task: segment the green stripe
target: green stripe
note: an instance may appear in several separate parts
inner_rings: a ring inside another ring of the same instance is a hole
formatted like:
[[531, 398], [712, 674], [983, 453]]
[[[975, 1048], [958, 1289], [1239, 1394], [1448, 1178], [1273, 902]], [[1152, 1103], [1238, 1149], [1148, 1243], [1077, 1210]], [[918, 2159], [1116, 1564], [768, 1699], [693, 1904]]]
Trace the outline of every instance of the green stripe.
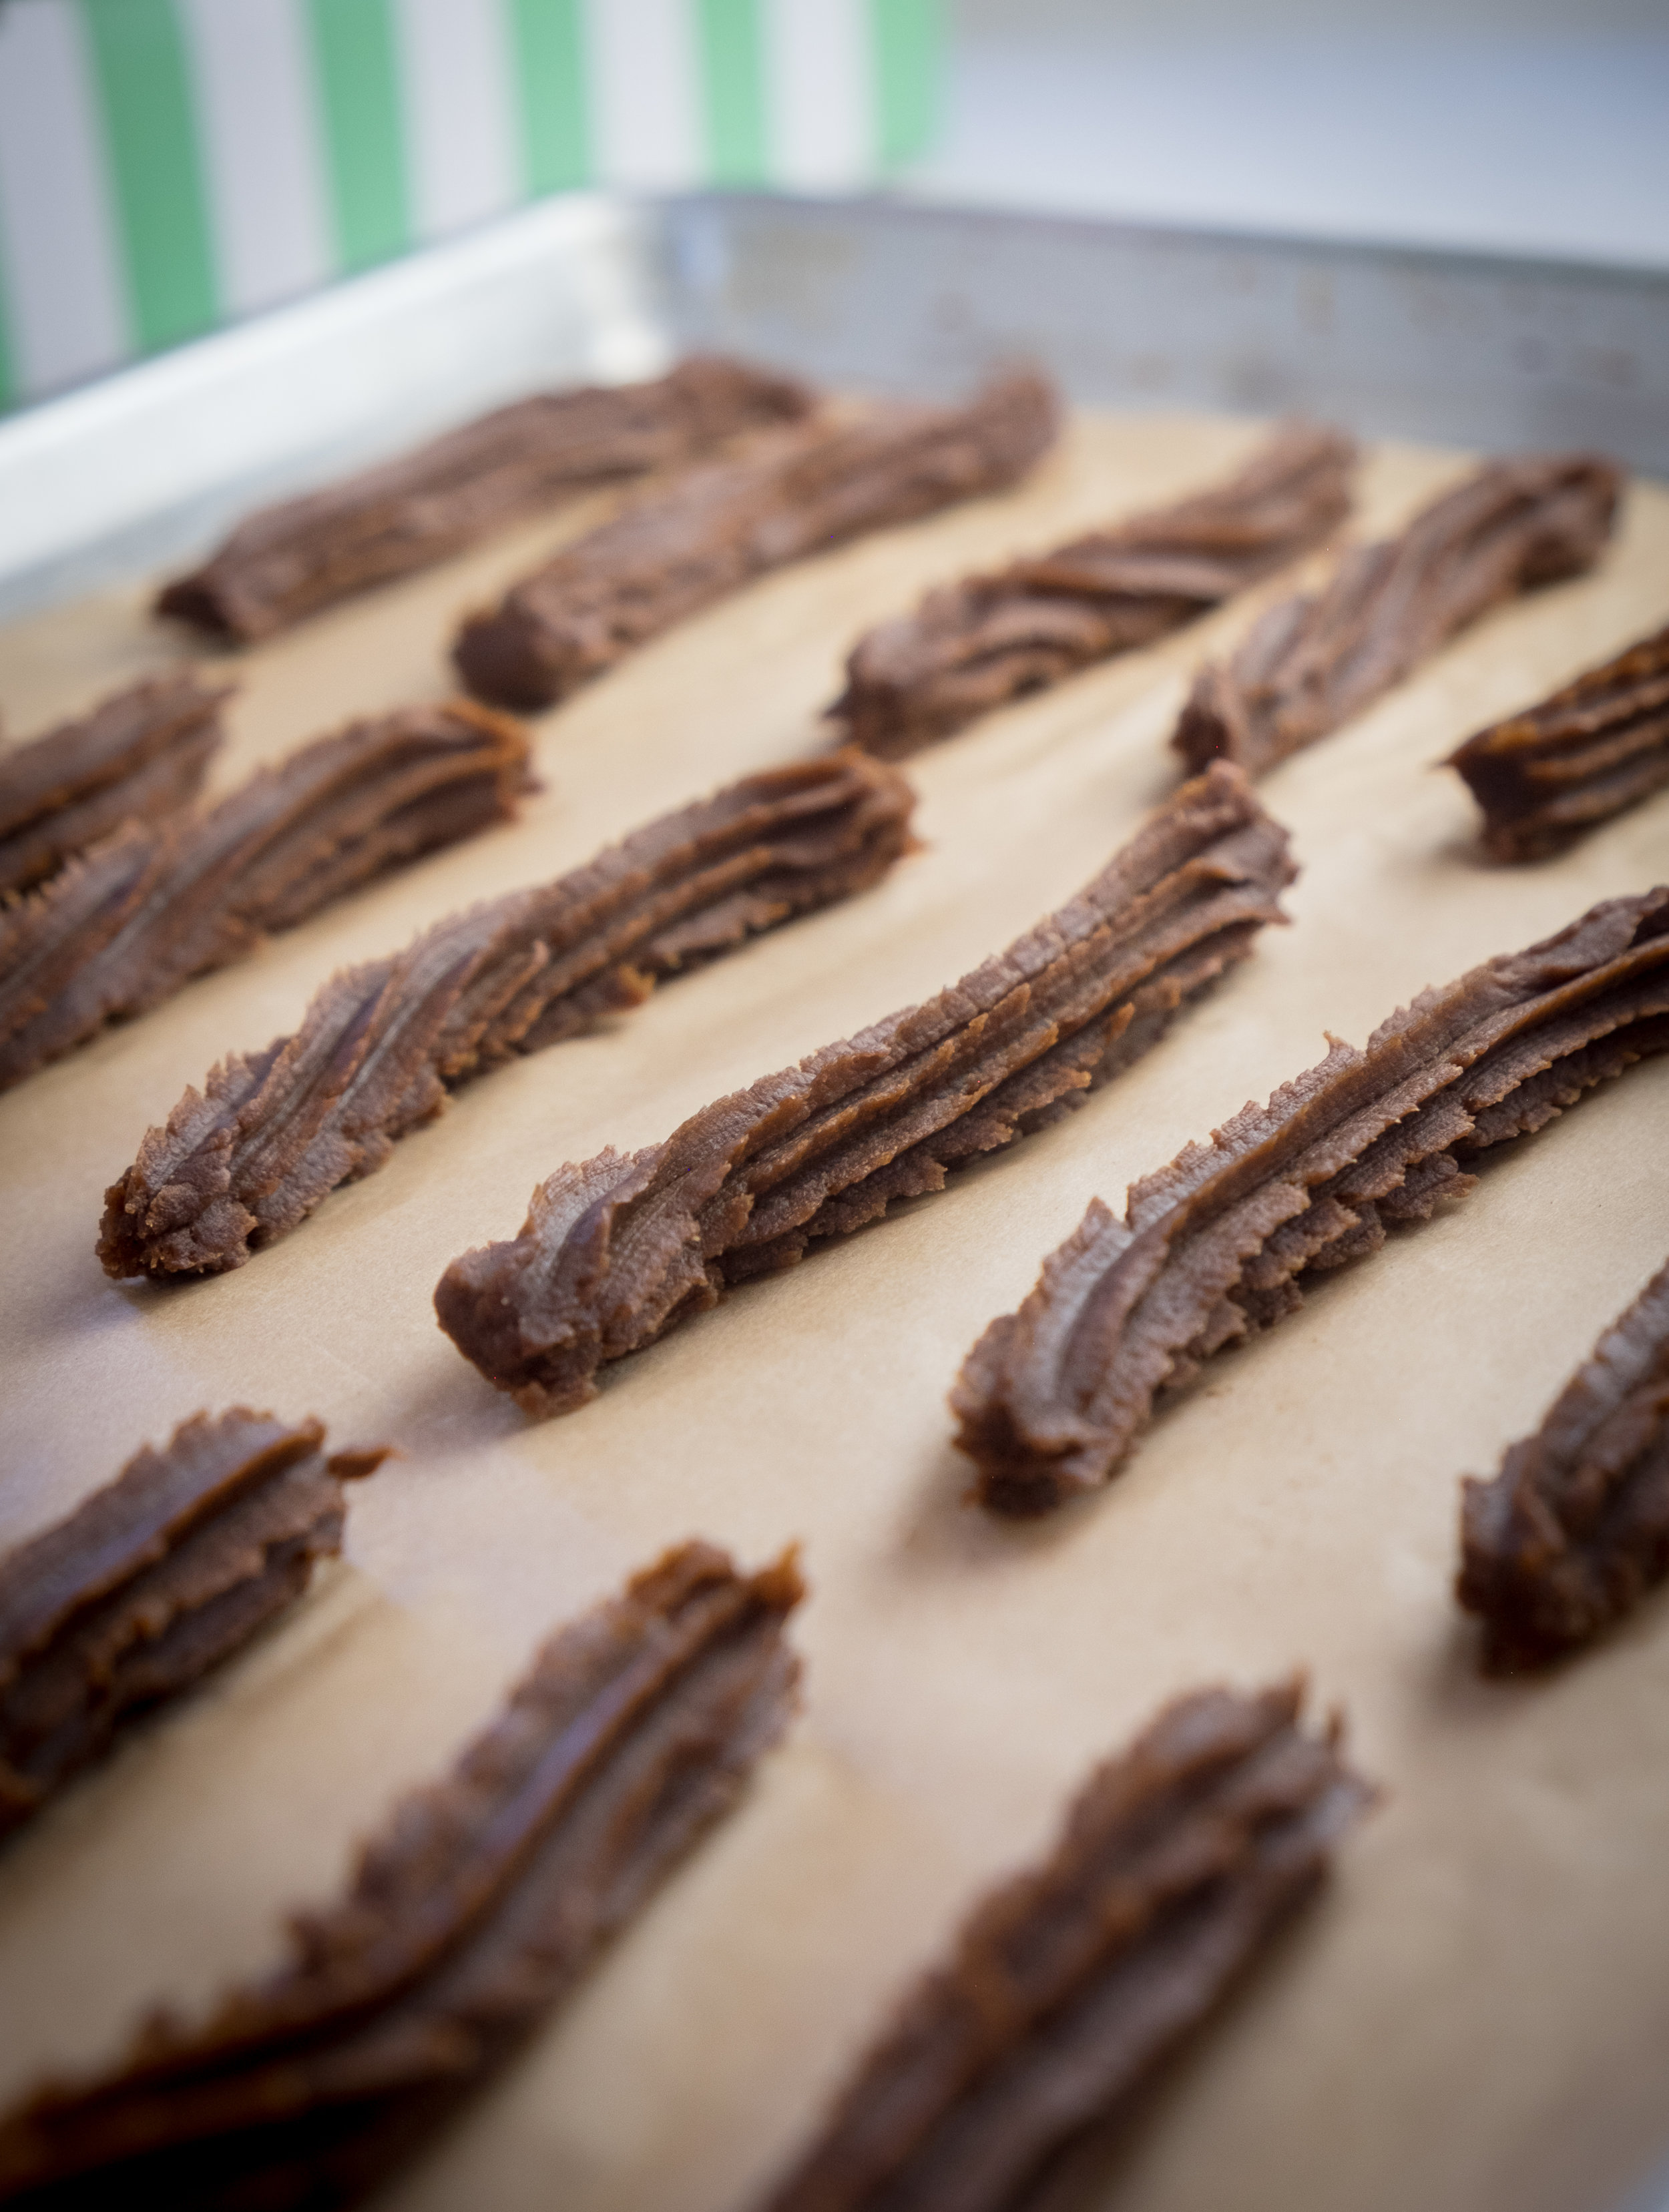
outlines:
[[349, 270], [363, 268], [404, 252], [411, 241], [405, 153], [389, 0], [307, 0], [318, 78], [339, 266]]
[[763, 181], [768, 173], [763, 57], [758, 0], [698, 0], [697, 16], [710, 177], [720, 185], [752, 185]]
[[536, 196], [588, 183], [592, 173], [592, 151], [588, 110], [581, 0], [509, 0], [511, 36], [517, 65], [526, 185]]
[[16, 405], [20, 396], [17, 380], [15, 350], [11, 339], [9, 313], [8, 287], [3, 260], [0, 258], [0, 413]]
[[905, 163], [928, 150], [937, 131], [943, 48], [942, 24], [938, 0], [869, 0], [877, 81], [877, 154], [884, 167]]
[[171, 0], [80, 0], [89, 39], [112, 170], [135, 331], [147, 350], [178, 342], [213, 326], [220, 310], [205, 192], [185, 48]]

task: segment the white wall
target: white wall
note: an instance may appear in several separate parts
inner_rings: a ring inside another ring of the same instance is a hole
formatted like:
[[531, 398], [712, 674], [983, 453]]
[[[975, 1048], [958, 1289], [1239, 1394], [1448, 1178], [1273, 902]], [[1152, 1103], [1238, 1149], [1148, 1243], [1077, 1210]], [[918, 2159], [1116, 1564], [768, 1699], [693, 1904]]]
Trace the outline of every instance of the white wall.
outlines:
[[1669, 267], [1669, 0], [953, 0], [953, 45], [947, 132], [938, 154], [912, 174], [916, 188], [941, 197], [1205, 226], [1330, 234]]

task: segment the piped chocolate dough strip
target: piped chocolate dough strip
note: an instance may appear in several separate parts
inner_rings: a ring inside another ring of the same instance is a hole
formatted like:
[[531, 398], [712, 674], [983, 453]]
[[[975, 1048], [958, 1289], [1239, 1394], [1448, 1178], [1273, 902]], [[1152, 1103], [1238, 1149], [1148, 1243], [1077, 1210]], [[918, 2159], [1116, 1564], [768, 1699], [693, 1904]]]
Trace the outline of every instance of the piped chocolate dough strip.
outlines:
[[1087, 666], [1158, 640], [1324, 542], [1349, 512], [1349, 480], [1357, 452], [1351, 440], [1326, 428], [1294, 422], [1281, 427], [1244, 469], [1218, 487], [1061, 545], [1054, 550], [930, 592], [911, 616], [879, 625], [862, 637], [848, 659], [846, 690], [827, 714], [845, 725], [845, 739], [886, 758], [901, 758], [953, 733], [1013, 697], [1051, 686]]
[[1483, 811], [1483, 842], [1493, 857], [1508, 862], [1529, 861], [1558, 851], [1590, 830], [1669, 783], [1669, 627], [1582, 675], [1537, 705], [1476, 733], [1448, 757]]
[[253, 1055], [228, 1058], [145, 1137], [135, 1162], [108, 1192], [98, 1252], [113, 1277], [219, 1273], [236, 1267], [303, 1220], [338, 1184], [380, 1169], [399, 1139], [444, 1110], [448, 1093], [478, 1073], [594, 1026], [603, 1017], [641, 1003], [658, 980], [734, 949], [750, 937], [871, 885], [907, 848], [913, 794], [898, 773], [851, 752], [754, 775], [652, 823], [557, 881], [479, 905], [435, 924], [401, 954], [338, 974], [314, 997], [299, 1030]]
[[60, 2211], [123, 2201], [168, 2204], [172, 2212], [335, 2207], [355, 2203], [418, 2148], [569, 1995], [595, 1954], [739, 1798], [752, 1766], [787, 1724], [799, 1668], [782, 1632], [802, 1590], [790, 1559], [747, 1578], [709, 1546], [689, 1544], [547, 1643], [496, 1721], [472, 1742], [448, 1778], [397, 1804], [339, 1905], [295, 1922], [294, 1961], [267, 1980], [233, 1991], [200, 2028], [153, 2019], [113, 2072], [82, 2085], [51, 2083], [0, 2123], [0, 2200]]
[[494, 412], [399, 459], [314, 493], [259, 511], [243, 522], [202, 568], [168, 584], [155, 609], [215, 636], [247, 643], [270, 635], [368, 588], [435, 564], [503, 528], [602, 484], [688, 460], [750, 428], [800, 419], [814, 402], [804, 386], [725, 359], [693, 357], [651, 383], [540, 394]]
[[959, 1447], [977, 1462], [981, 1501], [999, 1513], [1040, 1514], [1110, 1480], [1148, 1425], [1157, 1395], [1182, 1387], [1221, 1346], [1264, 1332], [1303, 1304], [1300, 1279], [1378, 1250], [1392, 1224], [1428, 1218], [1440, 1200], [1464, 1196], [1477, 1182], [1466, 1164], [1488, 1150], [1539, 1128], [1599, 1084], [1669, 1045], [1669, 888], [1602, 902], [1552, 939], [1483, 963], [1445, 988], [1426, 990], [1375, 1030], [1364, 1052], [1337, 1040], [1324, 1060], [1130, 1189], [1124, 1221], [1095, 1199], [1077, 1231], [1045, 1261], [1039, 1282], [1017, 1313], [994, 1321], [969, 1355], [952, 1395]]
[[1557, 1398], [1538, 1431], [1511, 1446], [1495, 1480], [1465, 1479], [1462, 1487], [1462, 1565], [1456, 1589], [1460, 1603], [1483, 1620], [1483, 1662], [1486, 1673], [1509, 1673], [1542, 1664], [1581, 1648], [1629, 1613], [1669, 1571], [1669, 1266], [1665, 1267], [1606, 1333]]
[[222, 735], [219, 712], [228, 690], [206, 688], [188, 672], [145, 682], [107, 697], [83, 717], [62, 723], [27, 743], [0, 750], [0, 894], [27, 890], [53, 874], [65, 861], [131, 818], [153, 823], [194, 799]]
[[992, 1892], [965, 1923], [948, 1961], [918, 1984], [839, 2099], [817, 2141], [770, 2200], [770, 2212], [1018, 2212], [1054, 2161], [1087, 2130], [1115, 2121], [1157, 2075], [1184, 2037], [1209, 2018], [1287, 1919], [1319, 1888], [1334, 1845], [1371, 1802], [1373, 1793], [1341, 1760], [1337, 1725], [1315, 1736], [1299, 1725], [1300, 1689], [1292, 1685], [1248, 1696], [1214, 1688], [1167, 1705], [1124, 1754], [1096, 1770], [1076, 1798], [1051, 1857]]
[[247, 956], [267, 933], [289, 927], [383, 872], [514, 817], [519, 795], [529, 787], [527, 738], [518, 724], [465, 702], [405, 708], [307, 744], [277, 766], [261, 769], [205, 815], [150, 826], [131, 821], [72, 863], [40, 892], [0, 914], [0, 1090], [89, 1039], [110, 1021], [132, 1018], [169, 999], [188, 979]]
[[123, 1720], [192, 1686], [304, 1592], [315, 1559], [338, 1552], [344, 1512], [342, 1480], [370, 1473], [387, 1454], [381, 1449], [323, 1456], [324, 1428], [314, 1419], [295, 1426], [237, 1407], [215, 1418], [200, 1413], [180, 1425], [163, 1449], [143, 1448], [112, 1481], [58, 1522], [0, 1560], [0, 1835], [17, 1826], [107, 1749]]
[[1295, 750], [1331, 734], [1490, 609], [1529, 590], [1581, 574], [1593, 564], [1611, 534], [1621, 482], [1617, 470], [1597, 456], [1524, 456], [1492, 462], [1422, 509], [1399, 536], [1349, 551], [1322, 592], [1286, 599], [1261, 617], [1226, 664], [1209, 664], [1201, 671], [1171, 740], [1192, 772], [1216, 757], [1233, 759], [1256, 776]]
[[891, 1201], [943, 1188], [948, 1168], [1045, 1127], [1154, 1045], [1176, 1012], [1250, 951], [1258, 929], [1282, 917], [1277, 894], [1292, 878], [1285, 832], [1261, 810], [1240, 772], [1225, 765], [1181, 789], [1074, 901], [950, 988], [700, 1111], [663, 1143], [624, 1158], [608, 1149], [582, 1165], [565, 1165], [537, 1190], [521, 1235], [455, 1259], [436, 1288], [440, 1324], [488, 1379], [536, 1416], [573, 1409], [595, 1395], [598, 1367], [652, 1342], [675, 1322], [713, 1305], [727, 1285], [795, 1264], [814, 1241], [850, 1233], [881, 1216]]
[[514, 587], [497, 608], [469, 619], [460, 634], [454, 657], [466, 686], [480, 698], [528, 709], [554, 703], [670, 626], [761, 574], [868, 532], [935, 513], [954, 502], [1013, 484], [1055, 439], [1058, 405], [1052, 387], [1039, 376], [1020, 374], [991, 384], [960, 408], [886, 404], [855, 423], [819, 419], [762, 436], [738, 456], [697, 465], [663, 490], [648, 493]]

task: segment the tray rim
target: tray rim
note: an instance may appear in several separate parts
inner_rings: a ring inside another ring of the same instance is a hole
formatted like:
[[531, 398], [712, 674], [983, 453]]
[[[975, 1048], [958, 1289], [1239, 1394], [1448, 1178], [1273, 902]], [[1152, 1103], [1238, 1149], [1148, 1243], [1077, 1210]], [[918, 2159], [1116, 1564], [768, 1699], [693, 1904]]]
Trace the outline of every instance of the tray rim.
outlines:
[[[1372, 283], [1431, 280], [1476, 296], [1539, 290], [1660, 320], [1669, 360], [1669, 269], [1225, 227], [1207, 228], [962, 204], [892, 190], [846, 198], [795, 192], [576, 193], [539, 202], [453, 239], [20, 410], [0, 421], [0, 621], [40, 611], [204, 547], [247, 506], [320, 482], [551, 382], [618, 382], [655, 373], [699, 326], [715, 265], [763, 221], [850, 234], [871, 252], [913, 234], [996, 247], [1097, 247], [1171, 266], [1227, 258], [1252, 271], [1358, 273]], [[1075, 395], [1124, 406], [1177, 404], [1168, 397], [1084, 390]], [[1262, 404], [1194, 397], [1218, 411], [1268, 413]], [[448, 355], [429, 374], [426, 350], [445, 343]], [[1669, 392], [1660, 442], [1669, 460]], [[273, 414], [279, 392], [301, 403]]]

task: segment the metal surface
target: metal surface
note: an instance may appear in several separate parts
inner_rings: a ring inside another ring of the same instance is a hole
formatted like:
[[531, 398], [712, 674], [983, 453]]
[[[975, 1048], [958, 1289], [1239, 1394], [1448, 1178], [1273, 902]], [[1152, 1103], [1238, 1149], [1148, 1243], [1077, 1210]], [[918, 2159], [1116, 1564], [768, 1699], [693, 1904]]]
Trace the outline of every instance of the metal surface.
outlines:
[[589, 381], [618, 382], [657, 373], [669, 345], [648, 211], [618, 198], [588, 194], [542, 204], [467, 237], [323, 291], [298, 304], [182, 347], [0, 422], [0, 619], [197, 553], [253, 505], [319, 483], [532, 390]]
[[[539, 386], [651, 374], [672, 351], [693, 343], [733, 349], [841, 384], [949, 393], [996, 361], [1040, 358], [1078, 400], [1116, 405], [1270, 413], [1300, 408], [1359, 430], [1483, 448], [1593, 444], [1638, 469], [1669, 476], [1669, 279], [1636, 272], [902, 205], [716, 197], [640, 204], [590, 197], [536, 208], [503, 224], [0, 422], [0, 617], [194, 553], [253, 501], [324, 477]], [[1630, 2198], [1625, 2212], [1669, 2212], [1668, 2168]]]
[[1635, 467], [1669, 476], [1669, 278], [1629, 271], [956, 210], [904, 204], [722, 196], [643, 203], [587, 195], [545, 204], [475, 234], [0, 422], [0, 619], [198, 552], [249, 505], [314, 483], [540, 386], [652, 374], [679, 347], [713, 345], [805, 371], [831, 383], [950, 393], [1003, 359], [1040, 358], [1078, 400], [1124, 406], [1318, 414], [1355, 429], [1477, 447], [1595, 445]]
[[679, 341], [734, 348], [838, 380], [938, 392], [961, 386], [978, 368], [1020, 355], [1043, 360], [1081, 402], [1257, 413], [1311, 411], [1358, 431], [1493, 449], [1596, 445], [1636, 469], [1669, 476], [1669, 276], [1643, 271], [931, 208], [880, 201], [835, 204], [725, 196], [672, 203], [663, 216], [671, 306]]

